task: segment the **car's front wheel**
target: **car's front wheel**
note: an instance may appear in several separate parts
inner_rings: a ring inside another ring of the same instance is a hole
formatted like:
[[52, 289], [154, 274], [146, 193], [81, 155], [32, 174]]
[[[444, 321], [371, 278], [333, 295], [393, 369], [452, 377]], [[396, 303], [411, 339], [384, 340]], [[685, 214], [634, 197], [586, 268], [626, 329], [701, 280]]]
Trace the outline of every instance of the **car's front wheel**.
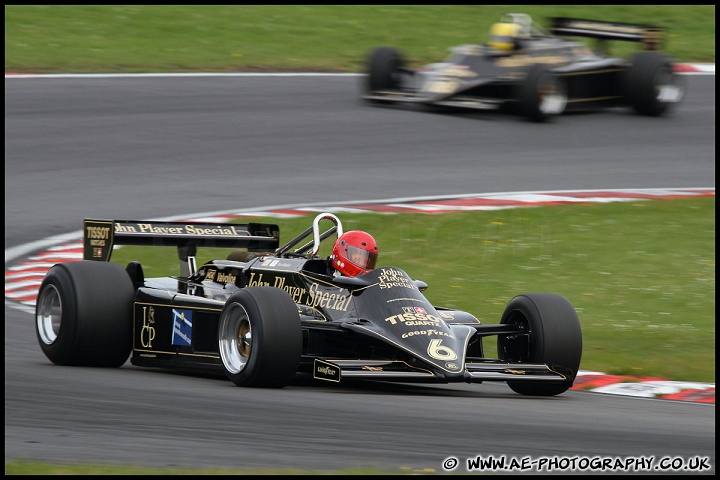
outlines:
[[50, 268], [40, 287], [36, 304], [36, 333], [41, 349], [48, 359], [59, 365], [93, 366], [100, 367], [118, 367], [123, 365], [129, 356], [132, 346], [132, 308], [135, 289], [128, 273], [119, 264], [87, 261], [56, 264]]
[[536, 396], [549, 396], [561, 394], [571, 387], [579, 368], [582, 354], [582, 333], [577, 313], [568, 300], [563, 296], [547, 293], [532, 293], [517, 296], [510, 301], [501, 318], [501, 324], [515, 324], [521, 328], [521, 332], [498, 336], [498, 354], [500, 359], [513, 363], [547, 364], [553, 371], [564, 376], [564, 380], [530, 381], [507, 381], [508, 386], [517, 393]]
[[517, 100], [521, 115], [534, 122], [543, 122], [562, 114], [565, 110], [567, 103], [567, 90], [563, 79], [554, 74], [547, 65], [537, 64], [530, 67], [523, 82], [518, 85]]
[[296, 304], [288, 294], [280, 289], [272, 287], [247, 287], [231, 295], [226, 302], [221, 313], [218, 329], [219, 350], [223, 369], [227, 377], [237, 385], [247, 387], [268, 387], [281, 388], [288, 384], [297, 373], [302, 352], [302, 333], [300, 319]]
[[401, 88], [401, 69], [404, 65], [404, 61], [402, 55], [397, 49], [390, 47], [381, 47], [375, 49], [370, 55], [367, 67], [367, 79], [366, 88], [368, 92], [395, 90]]

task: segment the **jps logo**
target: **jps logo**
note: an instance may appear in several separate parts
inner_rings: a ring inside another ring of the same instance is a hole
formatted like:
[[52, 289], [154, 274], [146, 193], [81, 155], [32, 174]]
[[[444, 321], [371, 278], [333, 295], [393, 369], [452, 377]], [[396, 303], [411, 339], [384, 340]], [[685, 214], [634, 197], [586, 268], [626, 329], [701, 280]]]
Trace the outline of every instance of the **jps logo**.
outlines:
[[143, 325], [141, 329], [140, 336], [141, 345], [145, 348], [152, 348], [152, 342], [155, 338], [154, 317], [154, 309], [151, 307], [143, 307]]

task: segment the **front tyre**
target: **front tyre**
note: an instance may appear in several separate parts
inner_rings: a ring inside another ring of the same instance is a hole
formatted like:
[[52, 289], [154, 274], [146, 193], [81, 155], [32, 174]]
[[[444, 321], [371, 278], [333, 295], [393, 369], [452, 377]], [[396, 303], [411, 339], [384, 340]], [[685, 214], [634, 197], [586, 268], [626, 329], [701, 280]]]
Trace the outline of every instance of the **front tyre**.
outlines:
[[128, 273], [119, 264], [87, 261], [56, 264], [50, 268], [39, 289], [36, 306], [36, 333], [41, 349], [48, 359], [58, 365], [66, 365], [100, 367], [121, 367], [126, 361], [132, 348], [132, 308], [135, 289]]
[[401, 70], [405, 64], [402, 55], [397, 49], [390, 47], [381, 47], [373, 50], [368, 61], [366, 89], [368, 93], [379, 91], [398, 90], [401, 86]]
[[522, 333], [518, 334], [500, 335], [498, 339], [498, 355], [500, 359], [513, 363], [547, 364], [552, 370], [565, 376], [565, 381], [507, 381], [508, 386], [517, 393], [535, 396], [551, 396], [561, 394], [571, 387], [578, 371], [582, 354], [582, 333], [577, 313], [568, 300], [563, 296], [547, 293], [532, 293], [518, 296], [510, 301], [501, 318], [501, 324], [514, 324], [521, 327]]
[[297, 372], [302, 352], [302, 333], [300, 319], [296, 304], [288, 294], [278, 288], [270, 287], [247, 287], [231, 295], [226, 302], [221, 313], [218, 329], [219, 350], [223, 369], [227, 377], [238, 386], [282, 388], [290, 382]]
[[678, 75], [674, 73], [672, 63], [668, 57], [657, 52], [640, 52], [634, 55], [631, 66], [626, 73], [625, 82], [625, 93], [627, 101], [638, 114], [649, 116], [659, 116], [664, 114], [673, 106], [681, 102], [684, 97], [686, 88], [684, 80]]
[[520, 113], [529, 120], [535, 122], [544, 122], [564, 113], [567, 103], [567, 90], [564, 80], [552, 72], [549, 67], [543, 64], [537, 64], [530, 67], [523, 82], [518, 85], [517, 98]]

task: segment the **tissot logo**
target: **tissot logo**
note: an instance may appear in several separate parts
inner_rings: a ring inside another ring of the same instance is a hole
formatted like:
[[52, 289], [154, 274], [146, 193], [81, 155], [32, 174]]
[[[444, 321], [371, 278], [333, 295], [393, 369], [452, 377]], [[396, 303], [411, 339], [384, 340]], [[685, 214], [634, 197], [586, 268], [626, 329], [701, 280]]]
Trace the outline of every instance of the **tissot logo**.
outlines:
[[86, 226], [86, 237], [90, 239], [109, 239], [110, 227], [106, 227]]

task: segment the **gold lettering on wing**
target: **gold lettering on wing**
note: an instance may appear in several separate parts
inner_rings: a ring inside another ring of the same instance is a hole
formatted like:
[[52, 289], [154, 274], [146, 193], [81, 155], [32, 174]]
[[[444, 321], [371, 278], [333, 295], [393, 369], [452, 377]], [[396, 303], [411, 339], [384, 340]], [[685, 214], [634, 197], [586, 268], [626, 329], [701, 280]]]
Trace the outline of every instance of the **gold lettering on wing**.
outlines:
[[203, 235], [214, 235], [233, 236], [237, 236], [241, 234], [238, 231], [235, 226], [231, 225], [226, 227], [216, 226], [218, 227], [203, 227], [192, 225], [186, 225], [185, 229], [188, 234]]
[[108, 239], [109, 237], [110, 227], [105, 227], [87, 226], [86, 228], [87, 232], [86, 236], [90, 239]]
[[102, 247], [106, 246], [107, 241], [110, 237], [110, 227], [90, 226], [89, 225], [85, 227], [86, 229], [86, 237], [89, 241], [90, 246], [95, 247]]
[[586, 29], [592, 31], [605, 31], [637, 35], [643, 33], [644, 30], [640, 27], [608, 24], [601, 24], [590, 22], [577, 21], [575, 22], [570, 22], [568, 27], [579, 29]]
[[118, 233], [137, 233], [137, 229], [133, 226], [131, 225], [127, 225], [115, 224], [115, 232]]
[[527, 372], [524, 370], [508, 369], [504, 370], [508, 373], [517, 374], [524, 374]]
[[336, 377], [338, 373], [337, 369], [335, 369], [329, 366], [321, 366], [317, 368], [319, 373], [334, 377], [335, 375]]

